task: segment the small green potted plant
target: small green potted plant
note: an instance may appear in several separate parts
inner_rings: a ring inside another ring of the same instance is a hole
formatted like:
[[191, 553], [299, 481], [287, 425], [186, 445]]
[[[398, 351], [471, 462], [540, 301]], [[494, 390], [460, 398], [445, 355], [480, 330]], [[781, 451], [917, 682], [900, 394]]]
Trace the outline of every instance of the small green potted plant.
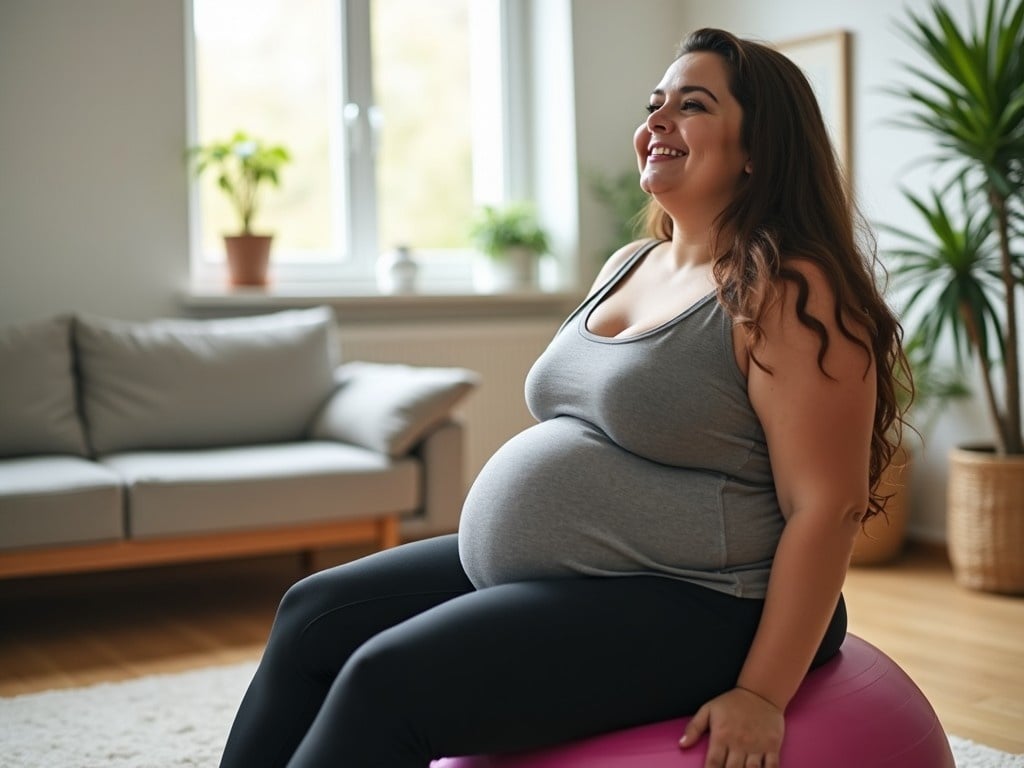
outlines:
[[472, 243], [479, 251], [487, 256], [490, 262], [490, 288], [497, 290], [512, 290], [532, 287], [536, 282], [536, 266], [540, 256], [548, 252], [549, 246], [548, 235], [540, 224], [533, 205], [527, 202], [518, 201], [502, 206], [485, 205], [478, 209], [471, 223], [469, 232]]
[[271, 145], [242, 131], [238, 131], [229, 139], [189, 148], [188, 153], [196, 178], [209, 171], [215, 174], [218, 188], [222, 190], [238, 217], [240, 228], [236, 234], [224, 235], [230, 281], [232, 285], [266, 285], [270, 251], [273, 235], [254, 233], [252, 226], [258, 209], [260, 192], [265, 185], [280, 186], [280, 169], [292, 159], [289, 151], [281, 145]]

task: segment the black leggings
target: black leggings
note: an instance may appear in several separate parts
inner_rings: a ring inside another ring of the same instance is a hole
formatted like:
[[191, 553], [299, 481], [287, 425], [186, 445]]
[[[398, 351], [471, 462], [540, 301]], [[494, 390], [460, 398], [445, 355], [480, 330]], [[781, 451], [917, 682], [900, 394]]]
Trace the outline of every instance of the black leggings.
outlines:
[[[462, 569], [454, 534], [404, 545], [311, 576], [294, 585], [283, 598], [263, 658], [233, 724], [221, 764], [223, 768], [286, 766], [293, 768], [426, 768], [432, 758], [534, 748], [624, 727], [692, 714], [701, 704], [734, 685], [758, 623], [763, 601], [737, 598], [685, 582], [656, 576], [569, 579], [512, 583], [475, 591]], [[820, 664], [836, 652], [846, 633], [846, 612], [841, 600], [814, 664]]]

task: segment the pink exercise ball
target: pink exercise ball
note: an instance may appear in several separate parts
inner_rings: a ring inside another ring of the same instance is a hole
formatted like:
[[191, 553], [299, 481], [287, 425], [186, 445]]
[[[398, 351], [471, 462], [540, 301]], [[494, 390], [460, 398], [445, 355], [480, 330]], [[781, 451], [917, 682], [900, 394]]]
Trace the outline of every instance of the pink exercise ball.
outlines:
[[[896, 663], [878, 649], [854, 635], [848, 635], [837, 657], [809, 673], [787, 709], [785, 738], [779, 762], [787, 768], [956, 768], [948, 740], [934, 711], [924, 695]], [[685, 751], [676, 746], [689, 718], [679, 718], [627, 729], [540, 750], [504, 755], [483, 755], [445, 758], [432, 762], [433, 768], [703, 768], [708, 739]]]

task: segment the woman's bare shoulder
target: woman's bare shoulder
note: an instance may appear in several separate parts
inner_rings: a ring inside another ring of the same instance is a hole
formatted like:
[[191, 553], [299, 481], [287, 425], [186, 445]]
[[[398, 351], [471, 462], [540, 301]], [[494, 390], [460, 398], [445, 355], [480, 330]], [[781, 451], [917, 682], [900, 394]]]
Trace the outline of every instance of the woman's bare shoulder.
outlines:
[[649, 239], [639, 239], [626, 244], [617, 249], [606, 261], [602, 266], [588, 294], [592, 294], [607, 282], [637, 250], [645, 244], [651, 242]]
[[[833, 307], [836, 300], [836, 295], [831, 283], [824, 269], [818, 262], [803, 256], [794, 256], [783, 260], [783, 279], [781, 288], [785, 291], [791, 287], [802, 289], [806, 287], [808, 307], [819, 306]], [[795, 274], [799, 276], [801, 282], [794, 281], [792, 277], [786, 279], [786, 273], [791, 275]], [[796, 293], [786, 297], [791, 301], [795, 300]]]

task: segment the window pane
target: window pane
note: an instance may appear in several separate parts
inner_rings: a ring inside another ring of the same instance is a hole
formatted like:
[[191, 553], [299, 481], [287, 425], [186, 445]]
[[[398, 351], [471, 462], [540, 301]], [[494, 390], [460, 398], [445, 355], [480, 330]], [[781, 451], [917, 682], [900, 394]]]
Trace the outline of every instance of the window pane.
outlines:
[[418, 249], [468, 248], [466, 228], [473, 204], [470, 81], [469, 0], [372, 0], [371, 33], [373, 56], [374, 99], [382, 118], [377, 164], [379, 244], [383, 251], [406, 243]]
[[[275, 259], [311, 261], [338, 258], [343, 240], [340, 132], [336, 123], [340, 110], [340, 32], [338, 0], [193, 0], [196, 66], [197, 132], [198, 143], [227, 139], [240, 129], [271, 143], [285, 144], [294, 160], [282, 169], [282, 187], [263, 189], [253, 229], [275, 234]], [[203, 252], [222, 254], [221, 235], [239, 230], [239, 222], [211, 176], [200, 180]]]

